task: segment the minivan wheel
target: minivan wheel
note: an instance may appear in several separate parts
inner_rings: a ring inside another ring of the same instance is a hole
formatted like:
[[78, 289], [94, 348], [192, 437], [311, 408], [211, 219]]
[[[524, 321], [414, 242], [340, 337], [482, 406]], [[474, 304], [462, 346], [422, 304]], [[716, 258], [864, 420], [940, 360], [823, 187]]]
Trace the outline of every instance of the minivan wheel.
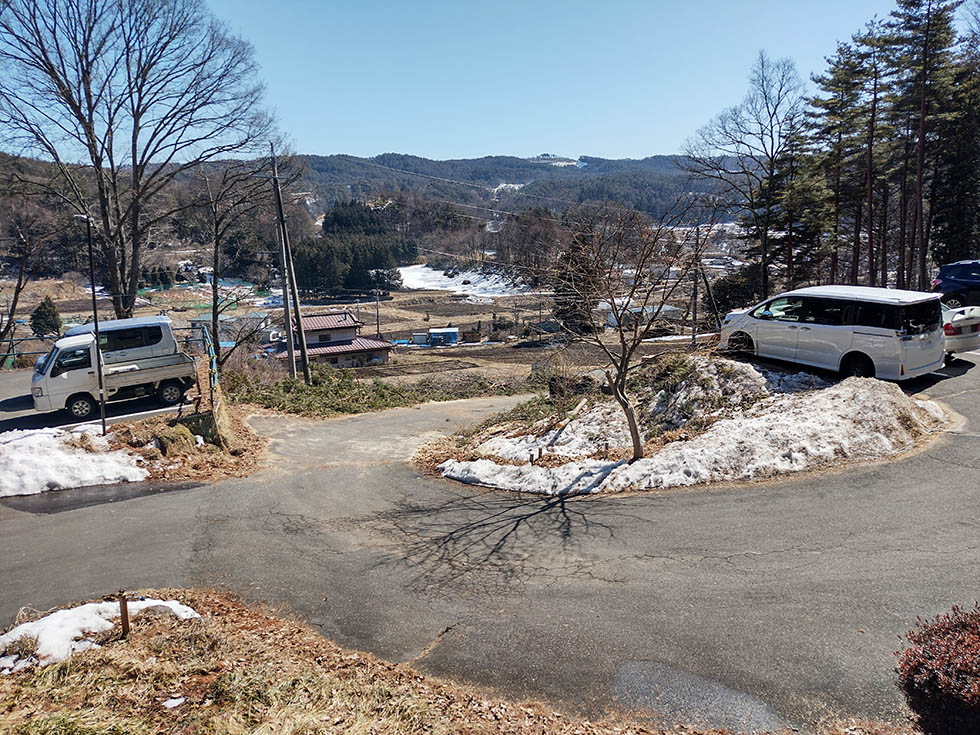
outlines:
[[740, 332], [732, 335], [729, 340], [728, 345], [728, 351], [734, 354], [743, 356], [754, 354], [754, 345], [751, 337], [747, 334]]
[[943, 302], [947, 307], [952, 309], [959, 308], [965, 305], [962, 297], [958, 295], [951, 295], [943, 298]]
[[70, 397], [66, 404], [66, 409], [73, 418], [80, 420], [84, 420], [90, 417], [94, 412], [94, 400], [88, 394], [81, 394]]
[[158, 400], [165, 405], [175, 405], [183, 400], [184, 393], [184, 389], [181, 384], [176, 381], [167, 381], [160, 385], [157, 394]]
[[852, 377], [873, 378], [875, 375], [875, 370], [873, 362], [867, 356], [861, 355], [849, 355], [841, 364], [840, 373], [845, 377]]

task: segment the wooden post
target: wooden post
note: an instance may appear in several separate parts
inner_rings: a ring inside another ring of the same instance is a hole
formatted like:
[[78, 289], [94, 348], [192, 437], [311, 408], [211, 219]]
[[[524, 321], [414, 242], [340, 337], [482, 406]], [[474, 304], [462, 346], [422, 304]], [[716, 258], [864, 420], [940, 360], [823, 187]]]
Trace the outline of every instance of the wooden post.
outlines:
[[530, 464], [534, 464], [534, 454], [532, 450], [529, 454], [529, 462]]
[[125, 590], [119, 590], [118, 598], [122, 631], [122, 637], [125, 638], [128, 636], [130, 629], [130, 624], [128, 610], [128, 604]]

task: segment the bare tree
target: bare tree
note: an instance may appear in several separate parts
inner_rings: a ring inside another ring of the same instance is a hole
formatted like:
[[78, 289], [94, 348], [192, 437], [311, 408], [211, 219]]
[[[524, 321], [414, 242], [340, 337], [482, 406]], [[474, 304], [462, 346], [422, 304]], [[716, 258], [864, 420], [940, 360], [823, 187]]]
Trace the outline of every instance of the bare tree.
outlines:
[[[584, 303], [604, 305], [602, 310], [590, 308], [575, 316], [576, 322], [584, 317], [588, 323], [587, 329], [578, 323], [569, 326], [585, 340], [598, 346], [606, 356], [610, 366], [605, 375], [611, 393], [624, 412], [633, 444], [631, 463], [644, 457], [644, 445], [633, 404], [627, 393], [627, 381], [638, 350], [644, 341], [650, 338], [663, 318], [665, 308], [696, 265], [710, 235], [713, 220], [700, 227], [678, 227], [693, 213], [693, 207], [680, 204], [658, 221], [652, 221], [636, 211], [603, 208], [579, 211], [570, 221], [574, 231], [574, 277], [565, 280], [572, 284]], [[612, 326], [611, 335], [606, 335], [606, 325]], [[570, 257], [571, 251], [559, 257]]]
[[6, 296], [0, 318], [0, 341], [12, 338], [16, 323], [16, 316], [22, 292], [32, 278], [48, 247], [66, 228], [65, 222], [59, 222], [56, 214], [48, 207], [25, 195], [12, 194], [0, 198], [0, 256], [13, 268], [12, 286]]
[[172, 216], [178, 206], [168, 195], [169, 183], [205, 162], [229, 157], [269, 137], [272, 121], [260, 105], [263, 92], [250, 44], [230, 34], [199, 0], [9, 0], [0, 7], [0, 134], [20, 149], [54, 162], [64, 185], [64, 203], [74, 211], [92, 216], [106, 265], [114, 309], [118, 318], [132, 315], [139, 281], [142, 250], [154, 228]]
[[792, 60], [787, 58], [774, 60], [761, 50], [751, 71], [749, 91], [741, 104], [725, 110], [701, 129], [686, 145], [684, 167], [698, 176], [717, 182], [720, 195], [731, 209], [745, 215], [753, 224], [760, 248], [762, 296], [769, 294], [770, 232], [774, 222], [778, 199], [774, 184], [779, 165], [788, 146], [803, 124], [803, 87]]

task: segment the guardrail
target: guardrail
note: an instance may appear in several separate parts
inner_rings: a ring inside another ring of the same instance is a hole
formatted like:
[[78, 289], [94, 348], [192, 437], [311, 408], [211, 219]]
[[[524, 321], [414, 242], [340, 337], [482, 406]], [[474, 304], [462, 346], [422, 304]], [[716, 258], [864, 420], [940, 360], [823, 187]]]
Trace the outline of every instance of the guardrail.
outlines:
[[206, 326], [201, 326], [202, 339], [208, 359], [208, 378], [211, 410], [214, 414], [220, 407], [220, 395], [217, 390], [218, 382], [218, 367], [216, 354], [211, 336]]

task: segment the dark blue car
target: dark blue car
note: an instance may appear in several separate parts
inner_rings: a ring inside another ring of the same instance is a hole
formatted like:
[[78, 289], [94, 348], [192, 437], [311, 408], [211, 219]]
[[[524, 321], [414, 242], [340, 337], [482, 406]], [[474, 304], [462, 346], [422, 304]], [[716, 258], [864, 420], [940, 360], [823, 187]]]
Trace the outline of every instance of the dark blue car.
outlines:
[[932, 283], [933, 292], [943, 293], [942, 302], [952, 308], [971, 305], [980, 305], [980, 260], [964, 260], [940, 266], [939, 273]]

